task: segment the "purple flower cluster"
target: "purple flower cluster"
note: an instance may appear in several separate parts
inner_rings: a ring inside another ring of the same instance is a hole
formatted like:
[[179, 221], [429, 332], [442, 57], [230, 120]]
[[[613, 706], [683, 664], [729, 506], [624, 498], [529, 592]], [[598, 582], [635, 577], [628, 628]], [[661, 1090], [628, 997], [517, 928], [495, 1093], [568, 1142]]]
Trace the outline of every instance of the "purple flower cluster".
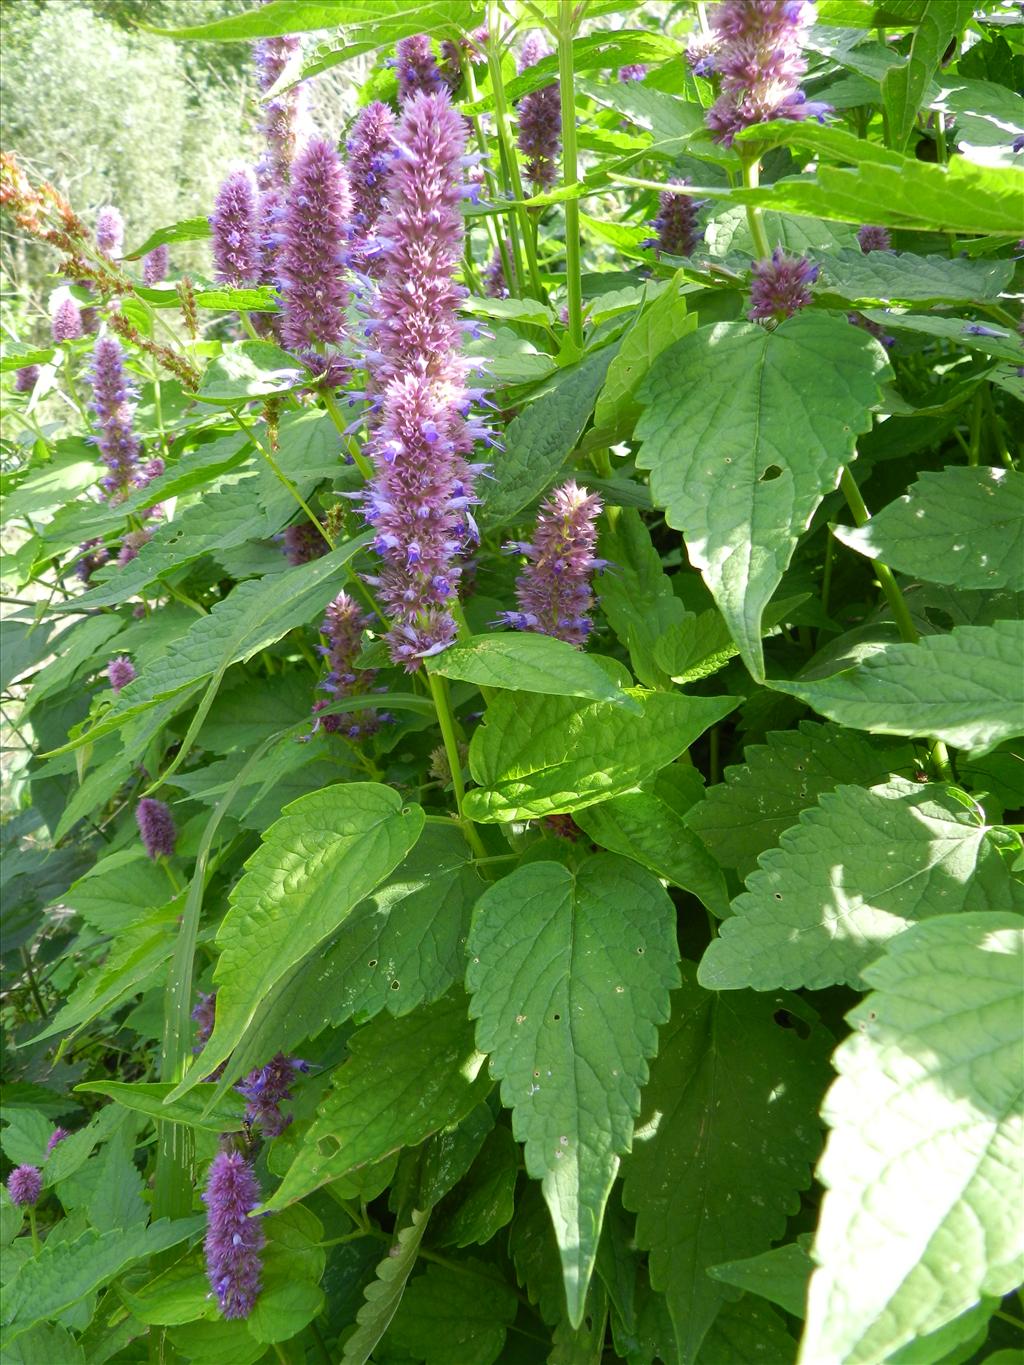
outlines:
[[858, 242], [863, 253], [868, 254], [873, 251], [882, 250], [889, 250], [892, 246], [889, 232], [885, 227], [872, 225], [862, 225], [858, 231], [857, 236]]
[[88, 583], [93, 573], [109, 561], [109, 553], [101, 538], [94, 538], [82, 543], [79, 547], [81, 554], [75, 563], [74, 570], [77, 575], [83, 582]]
[[290, 1086], [296, 1074], [309, 1072], [309, 1065], [305, 1061], [289, 1058], [279, 1051], [269, 1063], [250, 1072], [235, 1088], [248, 1101], [245, 1113], [246, 1122], [259, 1125], [267, 1138], [278, 1137], [292, 1121], [291, 1116], [282, 1115], [279, 1107], [282, 1102], [292, 1098]]
[[135, 814], [140, 835], [147, 854], [151, 860], [155, 861], [162, 856], [169, 856], [173, 855], [177, 835], [172, 814], [167, 805], [153, 798], [145, 797], [139, 801]]
[[[283, 188], [288, 184], [292, 164], [303, 136], [305, 117], [305, 88], [301, 82], [263, 104], [263, 129], [266, 141], [266, 153], [258, 168], [260, 185], [265, 190], [272, 187]], [[302, 40], [299, 35], [283, 35], [258, 40], [254, 45], [254, 58], [259, 88], [263, 94], [267, 94], [301, 50]]]
[[713, 35], [695, 34], [689, 39], [684, 58], [694, 76], [708, 77], [714, 74], [717, 68], [718, 41]]
[[53, 339], [58, 345], [79, 339], [85, 334], [81, 309], [74, 298], [67, 294], [58, 303], [52, 315], [51, 323]]
[[[536, 193], [553, 187], [557, 174], [556, 162], [560, 152], [561, 140], [561, 112], [559, 86], [552, 84], [523, 96], [518, 105], [518, 148], [526, 158], [526, 175]], [[518, 64], [520, 74], [547, 56], [548, 52], [539, 35], [531, 34], [523, 41]]]
[[7, 1190], [13, 1205], [21, 1207], [33, 1207], [39, 1200], [42, 1187], [42, 1179], [40, 1171], [32, 1165], [24, 1164], [16, 1167], [8, 1177]]
[[484, 274], [485, 293], [490, 298], [501, 299], [509, 297], [509, 291], [506, 280], [501, 252], [496, 249], [493, 254]]
[[455, 313], [465, 292], [453, 282], [465, 239], [461, 206], [466, 131], [445, 93], [413, 96], [406, 104], [397, 138], [399, 153], [388, 171], [386, 210], [379, 229], [388, 246], [371, 329], [377, 350], [366, 353], [378, 417], [371, 444], [376, 476], [365, 500], [365, 518], [376, 529], [375, 549], [385, 562], [374, 584], [393, 625], [387, 639], [393, 661], [413, 672], [422, 658], [439, 652], [453, 642], [457, 631], [448, 606], [457, 595], [460, 570], [455, 559], [476, 534], [469, 508], [477, 501], [472, 484], [481, 467], [467, 462], [476, 441], [487, 433], [470, 415], [471, 394], [464, 385], [471, 363], [460, 354], [462, 329]]
[[114, 206], [109, 205], [100, 209], [97, 216], [95, 235], [98, 248], [103, 255], [109, 258], [120, 255], [123, 249], [124, 235], [124, 222], [120, 211]]
[[728, 146], [740, 130], [775, 119], [802, 120], [810, 116], [821, 119], [829, 106], [807, 102], [798, 84], [807, 67], [801, 53], [804, 33], [815, 17], [814, 6], [802, 0], [720, 0], [709, 19], [719, 43], [715, 68], [721, 76], [721, 94], [707, 114], [707, 123], [718, 141]]
[[606, 563], [593, 555], [597, 537], [596, 520], [603, 507], [600, 498], [570, 480], [552, 493], [541, 507], [532, 542], [512, 542], [505, 548], [523, 554], [528, 561], [517, 580], [516, 595], [520, 610], [502, 613], [500, 618], [517, 629], [550, 635], [581, 647], [593, 625], [588, 614], [592, 606], [591, 574]]
[[110, 685], [114, 692], [118, 693], [126, 686], [136, 678], [136, 671], [130, 659], [125, 656], [116, 656], [109, 661], [106, 671]]
[[[355, 670], [354, 661], [360, 651], [362, 630], [371, 621], [344, 589], [327, 607], [321, 630], [325, 643], [319, 648], [328, 665], [329, 672], [319, 685], [334, 700], [364, 694], [372, 688], [376, 675], [375, 670]], [[374, 710], [316, 716], [313, 732], [322, 729], [328, 733], [339, 733], [350, 739], [357, 740], [375, 733], [387, 717]], [[318, 713], [331, 703], [319, 700], [314, 705], [314, 712]]]
[[[659, 213], [650, 225], [656, 229], [657, 236], [646, 241], [643, 245], [655, 248], [658, 253], [679, 256], [690, 256], [703, 237], [703, 231], [698, 222], [698, 210], [702, 202], [669, 188], [659, 196]], [[673, 182], [681, 185], [686, 182]]]
[[[152, 531], [143, 528], [129, 531], [123, 538], [117, 557], [118, 565], [123, 566], [138, 557], [141, 548], [152, 539]], [[155, 509], [149, 509], [150, 514]]]
[[285, 556], [291, 565], [298, 566], [312, 561], [322, 556], [330, 547], [315, 524], [309, 521], [304, 521], [288, 526], [281, 537]]
[[151, 287], [162, 282], [166, 279], [169, 268], [169, 247], [165, 244], [161, 244], [148, 253], [143, 259], [142, 276], [144, 285]]
[[204, 1244], [208, 1279], [225, 1319], [243, 1319], [249, 1316], [260, 1294], [262, 1269], [260, 1255], [266, 1240], [260, 1220], [249, 1216], [260, 1200], [259, 1187], [253, 1169], [238, 1151], [221, 1151], [213, 1158], [203, 1198], [207, 1206], [207, 1231]]
[[[353, 209], [352, 222], [357, 237], [362, 243], [373, 232], [384, 207], [384, 188], [386, 175], [395, 150], [395, 119], [390, 107], [379, 101], [374, 101], [361, 110], [353, 124], [347, 144], [347, 165]], [[366, 251], [358, 251], [360, 266], [366, 267]]]
[[752, 267], [751, 306], [747, 316], [753, 321], [773, 319], [779, 321], [789, 317], [809, 304], [812, 299], [810, 286], [818, 277], [820, 268], [803, 257], [788, 257], [778, 245], [770, 258], [754, 262]]
[[448, 88], [434, 54], [430, 39], [426, 34], [418, 34], [401, 39], [396, 46], [395, 66], [397, 71], [399, 102], [403, 106], [417, 94], [435, 94]]
[[222, 184], [216, 197], [214, 211], [208, 220], [211, 230], [215, 276], [218, 282], [235, 287], [250, 285], [258, 281], [261, 275], [262, 253], [260, 206], [255, 179], [249, 169], [241, 168], [230, 173]]
[[70, 1135], [69, 1131], [60, 1126], [56, 1126], [48, 1139], [46, 1146], [46, 1151], [49, 1155], [58, 1144]]
[[141, 449], [133, 428], [134, 390], [127, 378], [124, 362], [124, 349], [114, 337], [102, 337], [96, 343], [93, 350], [90, 371], [93, 398], [91, 406], [99, 429], [98, 446], [109, 472], [101, 481], [108, 499], [114, 502], [123, 500], [133, 488], [140, 486], [139, 464]]
[[190, 1017], [196, 1024], [196, 1040], [192, 1051], [196, 1053], [202, 1050], [212, 1034], [215, 1022], [216, 992], [200, 993]]
[[342, 340], [348, 294], [344, 278], [346, 228], [351, 214], [351, 198], [344, 169], [335, 149], [325, 139], [312, 138], [293, 163], [287, 204], [283, 218], [278, 263], [283, 313], [280, 331], [285, 344], [301, 353]]
[[30, 365], [19, 368], [15, 374], [14, 391], [18, 393], [28, 393], [32, 392], [39, 378], [40, 370], [39, 365]]
[[646, 77], [649, 68], [644, 64], [640, 63], [633, 64], [628, 64], [620, 68], [618, 72], [618, 78], [621, 83], [631, 83], [643, 81]]

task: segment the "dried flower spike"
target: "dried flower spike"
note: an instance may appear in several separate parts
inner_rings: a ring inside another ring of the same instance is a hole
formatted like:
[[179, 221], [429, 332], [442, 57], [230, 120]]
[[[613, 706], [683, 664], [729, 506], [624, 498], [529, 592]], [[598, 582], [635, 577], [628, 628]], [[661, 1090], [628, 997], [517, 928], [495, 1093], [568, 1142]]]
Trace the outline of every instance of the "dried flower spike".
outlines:
[[204, 1244], [208, 1280], [225, 1319], [243, 1319], [249, 1316], [260, 1294], [262, 1269], [260, 1255], [265, 1243], [265, 1236], [260, 1220], [249, 1216], [260, 1200], [259, 1186], [251, 1166], [238, 1151], [220, 1151], [211, 1163], [206, 1189], [202, 1197], [207, 1207], [207, 1231]]
[[807, 67], [801, 53], [804, 35], [815, 16], [814, 6], [802, 0], [723, 0], [711, 11], [710, 22], [719, 44], [714, 67], [721, 76], [721, 94], [705, 118], [717, 140], [728, 147], [740, 130], [774, 119], [804, 120], [809, 117], [822, 118], [829, 106], [807, 102], [798, 84]]
[[42, 1187], [42, 1179], [40, 1171], [32, 1165], [25, 1164], [17, 1167], [12, 1171], [7, 1181], [7, 1190], [13, 1205], [21, 1207], [32, 1207], [39, 1201]]
[[258, 282], [261, 266], [260, 233], [258, 192], [253, 174], [245, 168], [230, 173], [219, 188], [210, 222], [215, 273], [218, 282], [237, 287]]
[[162, 856], [169, 856], [173, 854], [177, 835], [172, 814], [168, 806], [164, 803], [152, 798], [145, 797], [140, 800], [136, 809], [136, 819], [142, 841], [148, 856], [154, 861]]
[[280, 330], [285, 344], [302, 353], [324, 344], [336, 344], [342, 339], [348, 293], [343, 274], [346, 229], [351, 213], [351, 200], [344, 168], [334, 148], [325, 139], [312, 138], [295, 160], [282, 227], [279, 259], [279, 282], [283, 311]]
[[124, 221], [120, 212], [115, 206], [109, 205], [100, 209], [97, 216], [95, 236], [97, 245], [101, 253], [109, 259], [122, 254], [124, 239]]
[[144, 286], [151, 287], [166, 280], [169, 268], [169, 247], [162, 243], [144, 256], [142, 273]]
[[507, 548], [524, 554], [528, 562], [517, 580], [516, 595], [520, 610], [502, 613], [500, 618], [517, 629], [550, 635], [582, 647], [592, 627], [589, 612], [592, 606], [591, 574], [605, 563], [593, 555], [597, 537], [596, 520], [602, 508], [601, 499], [570, 480], [552, 493], [541, 508], [532, 542], [510, 544]]
[[786, 256], [781, 247], [776, 247], [771, 258], [754, 262], [752, 267], [751, 306], [747, 316], [753, 321], [772, 319], [781, 321], [807, 306], [812, 300], [810, 285], [819, 277], [819, 267], [810, 263], [806, 258]]
[[[558, 84], [552, 84], [523, 96], [518, 105], [518, 147], [526, 159], [526, 175], [535, 191], [550, 189], [554, 184], [557, 174], [557, 162], [561, 146], [561, 108]], [[520, 74], [549, 54], [538, 35], [531, 33], [523, 43], [518, 63]]]
[[116, 694], [136, 678], [136, 671], [130, 659], [125, 656], [116, 656], [109, 661], [106, 669], [111, 688]]

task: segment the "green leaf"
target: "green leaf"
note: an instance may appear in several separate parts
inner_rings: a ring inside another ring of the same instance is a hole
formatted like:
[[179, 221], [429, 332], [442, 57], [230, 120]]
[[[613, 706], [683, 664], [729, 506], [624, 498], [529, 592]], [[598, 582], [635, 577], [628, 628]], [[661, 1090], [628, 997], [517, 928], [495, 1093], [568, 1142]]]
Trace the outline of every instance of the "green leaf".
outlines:
[[[145, 1226], [149, 1212], [147, 1202], [143, 1197], [143, 1179], [133, 1160], [136, 1137], [136, 1123], [130, 1122], [120, 1125], [105, 1145], [99, 1159], [90, 1166], [89, 1172], [93, 1177], [87, 1203], [89, 1223], [102, 1233], [120, 1230], [128, 1232]], [[61, 1198], [68, 1209], [68, 1185], [61, 1189]]]
[[365, 1289], [365, 1300], [357, 1315], [355, 1331], [345, 1340], [340, 1365], [365, 1365], [397, 1312], [409, 1277], [415, 1264], [430, 1212], [413, 1209], [410, 1223], [399, 1231], [395, 1242], [377, 1266], [376, 1277]]
[[204, 402], [237, 406], [253, 398], [289, 391], [299, 383], [305, 371], [292, 356], [273, 343], [264, 341], [242, 341], [225, 344], [221, 353], [207, 367], [196, 398]]
[[[800, 1241], [778, 1247], [757, 1256], [709, 1267], [708, 1272], [712, 1279], [767, 1299], [780, 1306], [789, 1314], [800, 1319], [804, 1319], [808, 1282], [814, 1267], [810, 1255]], [[809, 1237], [801, 1240], [809, 1242]]]
[[220, 1097], [214, 1084], [200, 1084], [179, 1100], [164, 1103], [175, 1086], [171, 1083], [130, 1083], [111, 1081], [84, 1082], [75, 1087], [77, 1091], [102, 1094], [131, 1110], [145, 1114], [154, 1119], [177, 1122], [202, 1130], [218, 1133], [242, 1131], [245, 1102], [232, 1090]]
[[73, 884], [62, 897], [62, 903], [77, 912], [86, 923], [103, 932], [114, 933], [128, 928], [141, 918], [167, 903], [170, 895], [170, 886], [164, 869], [150, 860], [141, 849], [131, 848], [118, 851], [100, 859], [88, 873]]
[[969, 350], [1019, 365], [1021, 357], [1020, 342], [1012, 329], [986, 322], [983, 326], [969, 317], [948, 317], [896, 312], [891, 310], [863, 309], [864, 316], [887, 330], [912, 332], [934, 337]]
[[540, 634], [521, 632], [483, 635], [454, 645], [428, 661], [428, 672], [482, 686], [557, 696], [580, 697], [620, 705], [639, 714], [640, 704], [616, 684], [599, 662], [560, 639]]
[[987, 626], [957, 626], [948, 634], [928, 636], [916, 644], [888, 644], [853, 669], [812, 682], [770, 680], [772, 689], [799, 698], [822, 714], [841, 724], [878, 733], [926, 737], [931, 735], [977, 756], [987, 754], [1003, 740], [1024, 734], [1024, 682], [1019, 665], [1024, 649], [1024, 621], [999, 621]]
[[765, 745], [749, 745], [744, 752], [744, 764], [725, 768], [725, 781], [706, 790], [704, 799], [685, 814], [685, 823], [697, 832], [721, 866], [735, 869], [743, 879], [756, 867], [759, 854], [777, 844], [781, 835], [824, 793], [845, 782], [868, 786], [885, 781], [892, 772], [912, 772], [915, 759], [912, 747], [885, 740], [872, 742], [858, 733], [829, 724], [801, 720], [796, 730], [768, 732]]
[[44, 348], [9, 340], [4, 342], [0, 354], [0, 373], [7, 373], [31, 365], [43, 365], [50, 362], [54, 354], [54, 347]]
[[706, 951], [697, 974], [702, 985], [713, 990], [795, 988], [817, 989], [844, 982], [859, 988], [864, 970], [886, 944], [915, 921], [941, 913], [978, 910], [991, 905], [1024, 907], [1024, 887], [1015, 882], [976, 813], [939, 785], [919, 784], [897, 777], [870, 790], [844, 785], [822, 795], [817, 806], [804, 811], [797, 825], [782, 834], [779, 847], [763, 853], [743, 892], [733, 903], [733, 913]]
[[318, 950], [364, 897], [374, 890], [402, 860], [418, 839], [425, 819], [418, 805], [403, 806], [400, 796], [390, 788], [374, 783], [347, 783], [312, 793], [292, 803], [266, 833], [260, 846], [247, 861], [245, 873], [232, 889], [229, 909], [218, 930], [217, 997], [215, 1028], [205, 1048], [173, 1096], [177, 1098], [214, 1070], [236, 1048], [257, 1015], [265, 997], [290, 970]]
[[647, 686], [668, 690], [671, 680], [654, 662], [654, 651], [663, 633], [686, 618], [686, 609], [672, 590], [672, 581], [662, 568], [660, 556], [652, 543], [649, 530], [636, 509], [621, 509], [615, 521], [601, 531], [600, 552], [610, 566], [597, 578], [596, 589], [603, 612], [622, 644], [627, 647], [635, 674]]
[[[167, 36], [192, 40], [231, 41], [360, 25], [387, 28], [387, 37], [381, 37], [381, 42], [389, 42], [405, 33], [430, 32], [441, 26], [458, 33], [461, 26], [451, 17], [452, 7], [432, 0], [352, 0], [274, 0], [259, 10], [249, 10], [197, 26], [176, 28], [155, 28], [151, 31]], [[458, 0], [454, 12], [463, 17], [470, 28], [478, 21], [480, 11]]]
[[173, 1221], [162, 1220], [147, 1227], [101, 1233], [90, 1229], [72, 1241], [58, 1242], [50, 1237], [35, 1257], [22, 1265], [6, 1288], [2, 1316], [6, 1329], [5, 1339], [8, 1343], [39, 1321], [57, 1316], [116, 1275], [132, 1262], [157, 1254], [202, 1231], [206, 1218], [198, 1217]]
[[474, 735], [470, 748], [470, 770], [480, 788], [467, 793], [464, 809], [469, 818], [485, 823], [534, 818], [553, 813], [574, 811], [627, 791], [679, 756], [701, 734], [733, 709], [738, 699], [730, 697], [693, 697], [628, 689], [643, 706], [639, 717], [618, 706], [522, 693], [500, 693], [487, 708], [485, 724]]
[[124, 254], [122, 260], [131, 261], [141, 258], [160, 245], [203, 240], [211, 236], [211, 229], [207, 217], [197, 217], [183, 220], [156, 230], [138, 247]]
[[[797, 542], [822, 498], [837, 486], [842, 467], [854, 458], [856, 435], [869, 429], [880, 377], [887, 365], [881, 345], [843, 319], [822, 313], [802, 313], [772, 331], [744, 322], [719, 323], [683, 338], [660, 356], [639, 393], [647, 408], [635, 432], [642, 441], [636, 464], [651, 471], [651, 493], [670, 525], [682, 531], [692, 565], [700, 569], [753, 676], [764, 678], [761, 617], [790, 561]], [[812, 388], [805, 383], [810, 371], [816, 378]]]
[[5, 1365], [58, 1365], [86, 1365], [86, 1357], [82, 1346], [66, 1328], [57, 1324], [39, 1323], [9, 1345], [4, 1354]]
[[265, 1285], [247, 1322], [248, 1330], [257, 1341], [271, 1343], [289, 1340], [320, 1315], [325, 1305], [325, 1295], [320, 1287], [308, 1280], [300, 1279]]
[[835, 253], [815, 253], [822, 267], [823, 283], [819, 287], [825, 295], [836, 293], [848, 302], [882, 302], [905, 303], [926, 302], [995, 301], [1008, 287], [1013, 276], [1014, 261], [1005, 260], [950, 258], [938, 255], [920, 256], [908, 252], [874, 251], [868, 253], [848, 248]]
[[950, 41], [959, 36], [972, 17], [973, 9], [972, 0], [948, 0], [941, 6], [925, 6], [914, 32], [907, 63], [891, 67], [885, 74], [881, 83], [882, 98], [887, 118], [887, 142], [899, 150], [906, 146], [928, 86]]
[[542, 1182], [560, 1250], [569, 1320], [577, 1328], [582, 1319], [605, 1206], [622, 1154], [629, 1149], [649, 1059], [657, 1049], [656, 1025], [668, 1017], [669, 992], [678, 979], [674, 906], [652, 874], [614, 855], [600, 854], [585, 861], [575, 874], [559, 863], [539, 862], [521, 867], [486, 891], [476, 906], [468, 947], [467, 979], [479, 1046], [490, 1055], [491, 1073], [501, 1081], [502, 1102], [513, 1111], [513, 1134], [525, 1144], [526, 1172]]
[[588, 355], [578, 364], [560, 372], [532, 395], [522, 411], [506, 428], [504, 453], [494, 468], [494, 480], [488, 486], [486, 502], [482, 510], [483, 524], [488, 528], [500, 526], [512, 520], [519, 511], [555, 482], [566, 459], [571, 454], [589, 419], [615, 350], [614, 345]]
[[498, 1125], [486, 1134], [480, 1151], [475, 1156], [468, 1172], [455, 1187], [443, 1207], [435, 1214], [434, 1235], [438, 1245], [464, 1247], [474, 1244], [484, 1245], [502, 1228], [511, 1223], [515, 1210], [515, 1190], [518, 1172], [519, 1149], [508, 1128]]
[[517, 1297], [495, 1268], [476, 1259], [466, 1259], [450, 1266], [432, 1265], [410, 1282], [388, 1332], [388, 1343], [424, 1365], [448, 1365], [457, 1360], [460, 1365], [492, 1365], [503, 1349], [507, 1329], [517, 1315]]
[[880, 559], [898, 571], [928, 580], [965, 589], [1007, 588], [1024, 591], [1024, 474], [1001, 468], [959, 466], [939, 472], [923, 472], [907, 494], [882, 509], [860, 528], [835, 527], [835, 534], [844, 543], [869, 558]]
[[339, 1069], [300, 1150], [277, 1192], [264, 1206], [269, 1209], [284, 1207], [328, 1182], [408, 1146], [414, 1146], [439, 1129], [459, 1122], [490, 1089], [483, 1055], [475, 1049], [463, 993], [457, 989], [438, 1002], [396, 1019], [383, 1015], [349, 1038], [350, 1059]]
[[[663, 1030], [636, 1130], [633, 1153], [625, 1164], [623, 1203], [637, 1214], [636, 1244], [650, 1253], [651, 1284], [666, 1295], [677, 1336], [680, 1363], [693, 1362], [721, 1305], [734, 1295], [707, 1275], [708, 1266], [760, 1253], [783, 1234], [787, 1216], [795, 1212], [821, 1143], [812, 1119], [825, 1086], [831, 1040], [802, 1002], [791, 996], [715, 995], [696, 985], [694, 966], [684, 963], [682, 988], [674, 998], [672, 1020]], [[719, 1365], [710, 1349], [705, 1357], [709, 1365]]]
[[101, 658], [114, 652], [109, 643], [122, 629], [123, 623], [117, 616], [89, 616], [77, 621], [50, 642], [56, 657], [37, 675], [26, 701], [20, 709], [20, 714], [26, 719], [37, 703], [61, 690], [77, 680], [82, 684], [85, 674], [97, 671], [97, 655]]
[[767, 1365], [791, 1365], [795, 1358], [797, 1344], [789, 1335], [781, 1316], [756, 1299], [746, 1295], [739, 1303], [728, 1303], [723, 1306], [709, 1330], [698, 1358], [698, 1365], [749, 1365], [753, 1360], [763, 1359]]
[[576, 813], [576, 822], [592, 840], [609, 851], [630, 858], [698, 897], [707, 908], [720, 917], [728, 914], [728, 894], [722, 871], [698, 835], [688, 828], [679, 814], [653, 793], [636, 791], [625, 793]]
[[848, 1016], [854, 1031], [835, 1053], [836, 1080], [822, 1111], [832, 1131], [818, 1173], [826, 1189], [814, 1250], [819, 1268], [812, 1277], [802, 1358], [808, 1365], [826, 1360], [865, 1362], [887, 1358], [899, 1347], [952, 1321], [984, 1295], [999, 1297], [1016, 1287], [1024, 1273], [1020, 1221], [1014, 1194], [1024, 1181], [1019, 1124], [1019, 1053], [1024, 933], [1016, 916], [990, 910], [986, 913], [943, 916], [907, 930], [863, 973], [873, 992]]
[[370, 539], [367, 532], [336, 550], [308, 564], [260, 579], [240, 582], [208, 614], [195, 621], [185, 636], [120, 692], [115, 705], [92, 729], [53, 752], [57, 754], [78, 748], [123, 725], [129, 718], [205, 679], [211, 679], [200, 712], [204, 718], [224, 674], [232, 663], [244, 662], [295, 627], [318, 618], [340, 586], [339, 572]]
[[657, 357], [666, 349], [696, 327], [697, 314], [688, 314], [685, 297], [679, 292], [684, 272], [678, 271], [669, 284], [650, 305], [641, 309], [608, 368], [606, 378], [595, 408], [595, 426], [617, 428], [620, 424], [630, 430], [643, 409], [635, 397], [636, 391]]
[[931, 100], [930, 108], [941, 110], [955, 123], [955, 135], [958, 146], [1000, 147], [1013, 156], [1012, 147], [1015, 139], [1024, 133], [1024, 99], [1014, 89], [990, 81], [966, 79], [960, 75], [943, 72], [937, 97]]

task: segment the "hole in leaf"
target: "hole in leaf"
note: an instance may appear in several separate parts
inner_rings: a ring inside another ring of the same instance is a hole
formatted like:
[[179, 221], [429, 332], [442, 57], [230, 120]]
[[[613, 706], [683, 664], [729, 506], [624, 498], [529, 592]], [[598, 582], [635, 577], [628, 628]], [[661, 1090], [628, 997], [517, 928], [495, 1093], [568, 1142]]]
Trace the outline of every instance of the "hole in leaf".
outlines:
[[780, 466], [773, 464], [767, 467], [759, 478], [761, 482], [771, 481], [780, 477], [783, 471]]
[[397, 979], [390, 982], [390, 988], [392, 991], [396, 991], [400, 989], [400, 983]]
[[553, 1016], [553, 1020], [557, 1022], [558, 1021], [560, 1021], [561, 1017], [560, 1013], [555, 1013]]
[[810, 1036], [810, 1029], [806, 1022], [783, 1007], [774, 1012], [773, 1017], [776, 1024], [782, 1028], [795, 1031], [802, 1040]]

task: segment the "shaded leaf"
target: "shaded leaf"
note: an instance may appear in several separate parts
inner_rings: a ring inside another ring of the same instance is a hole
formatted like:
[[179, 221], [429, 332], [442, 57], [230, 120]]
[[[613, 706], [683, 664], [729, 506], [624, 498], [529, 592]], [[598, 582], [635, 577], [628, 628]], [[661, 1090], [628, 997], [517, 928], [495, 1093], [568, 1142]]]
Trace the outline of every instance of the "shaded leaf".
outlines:
[[516, 1296], [495, 1268], [473, 1258], [458, 1261], [458, 1268], [431, 1264], [409, 1284], [387, 1334], [389, 1343], [427, 1365], [449, 1365], [456, 1359], [460, 1365], [492, 1365], [503, 1348], [507, 1328], [515, 1317], [518, 1305]]
[[409, 1278], [416, 1261], [430, 1212], [413, 1209], [409, 1223], [398, 1234], [395, 1242], [378, 1265], [375, 1279], [366, 1288], [364, 1302], [357, 1315], [355, 1331], [345, 1340], [340, 1365], [365, 1365], [397, 1312]]

